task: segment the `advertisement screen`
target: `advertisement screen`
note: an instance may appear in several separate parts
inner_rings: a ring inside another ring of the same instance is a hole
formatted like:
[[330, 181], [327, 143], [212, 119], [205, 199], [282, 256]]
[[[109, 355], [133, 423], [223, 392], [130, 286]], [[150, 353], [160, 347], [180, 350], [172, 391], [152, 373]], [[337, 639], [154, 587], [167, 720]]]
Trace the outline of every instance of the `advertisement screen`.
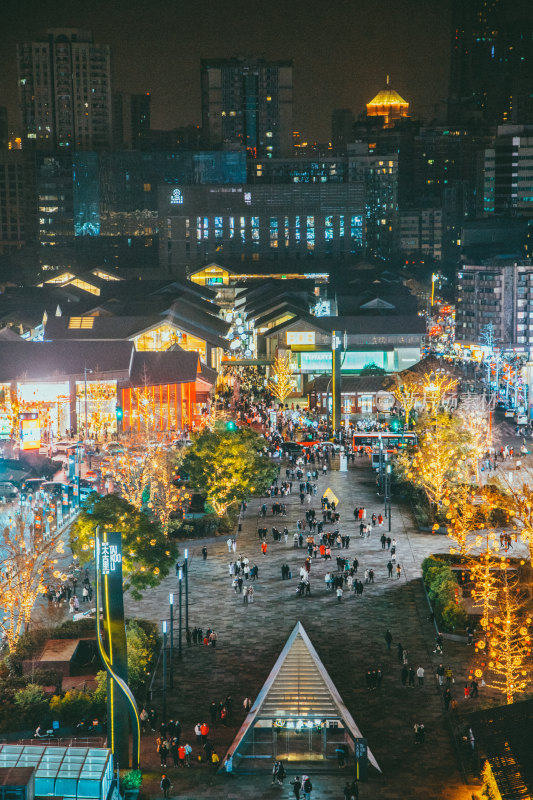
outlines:
[[26, 450], [39, 449], [40, 445], [40, 423], [38, 418], [36, 419], [22, 419], [20, 422], [21, 430], [21, 434], [20, 438], [21, 442], [21, 449]]

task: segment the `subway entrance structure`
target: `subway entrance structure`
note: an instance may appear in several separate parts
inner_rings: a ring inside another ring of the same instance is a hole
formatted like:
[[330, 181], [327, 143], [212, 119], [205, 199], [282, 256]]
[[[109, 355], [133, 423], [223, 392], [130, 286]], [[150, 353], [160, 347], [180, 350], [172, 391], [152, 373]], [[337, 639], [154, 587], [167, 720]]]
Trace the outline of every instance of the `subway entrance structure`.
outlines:
[[357, 778], [365, 780], [367, 761], [380, 772], [380, 767], [321, 661], [302, 624], [298, 621], [222, 762], [231, 754], [236, 770], [244, 759], [250, 767], [255, 759], [280, 759], [296, 762], [321, 762], [336, 759], [338, 750], [344, 748], [348, 759], [355, 758]]

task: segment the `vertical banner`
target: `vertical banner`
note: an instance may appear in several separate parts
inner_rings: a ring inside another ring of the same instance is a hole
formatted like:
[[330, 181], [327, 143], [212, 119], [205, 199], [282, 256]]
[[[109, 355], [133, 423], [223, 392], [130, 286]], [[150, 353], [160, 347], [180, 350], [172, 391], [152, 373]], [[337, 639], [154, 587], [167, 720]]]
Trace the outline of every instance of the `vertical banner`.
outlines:
[[116, 762], [121, 769], [130, 765], [128, 715], [131, 719], [133, 738], [133, 766], [138, 767], [139, 747], [139, 721], [136, 703], [128, 686], [127, 653], [123, 597], [122, 554], [122, 537], [120, 532], [98, 531], [95, 539], [97, 576], [97, 609], [100, 604], [100, 592], [105, 634], [105, 646], [101, 636], [99, 614], [97, 614], [97, 632], [99, 648], [108, 673], [107, 693], [108, 711], [108, 746], [112, 749]]

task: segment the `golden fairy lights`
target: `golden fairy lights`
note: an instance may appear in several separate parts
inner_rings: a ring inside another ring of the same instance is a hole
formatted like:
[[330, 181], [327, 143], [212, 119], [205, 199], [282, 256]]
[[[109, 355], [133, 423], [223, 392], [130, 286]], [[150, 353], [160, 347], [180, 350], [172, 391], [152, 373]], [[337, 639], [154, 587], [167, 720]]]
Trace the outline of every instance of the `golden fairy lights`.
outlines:
[[46, 593], [45, 580], [46, 573], [53, 570], [54, 576], [61, 580], [67, 579], [58, 569], [53, 569], [58, 560], [54, 558], [55, 552], [61, 552], [59, 545], [59, 533], [47, 535], [41, 531], [37, 531], [22, 512], [10, 524], [3, 527], [2, 542], [2, 560], [0, 564], [0, 630], [5, 634], [10, 650], [15, 646], [20, 636], [27, 628], [33, 608], [39, 594]]
[[284, 356], [276, 356], [272, 370], [273, 376], [273, 380], [269, 381], [268, 388], [281, 403], [284, 403], [286, 399], [297, 386], [292, 376], [291, 357], [289, 352]]
[[497, 690], [504, 694], [507, 704], [513, 704], [516, 695], [524, 692], [530, 682], [530, 673], [528, 661], [531, 651], [531, 618], [525, 615], [523, 605], [520, 600], [516, 581], [509, 580], [506, 569], [504, 572], [504, 577], [498, 593], [494, 615], [490, 616], [485, 631], [485, 638], [478, 641], [476, 647], [482, 654], [486, 653], [486, 676], [480, 669], [475, 673], [481, 672], [488, 686]]

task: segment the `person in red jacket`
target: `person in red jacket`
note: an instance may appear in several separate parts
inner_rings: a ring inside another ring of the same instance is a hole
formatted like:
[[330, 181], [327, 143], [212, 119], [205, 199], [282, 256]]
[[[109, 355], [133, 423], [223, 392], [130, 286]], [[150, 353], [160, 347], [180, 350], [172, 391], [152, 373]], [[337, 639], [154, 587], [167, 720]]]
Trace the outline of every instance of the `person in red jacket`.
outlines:
[[207, 739], [209, 732], [209, 727], [204, 721], [201, 726], [201, 731], [202, 741], [205, 743]]
[[266, 555], [267, 551], [267, 545], [266, 541], [263, 541], [261, 545], [261, 550], [263, 555]]

